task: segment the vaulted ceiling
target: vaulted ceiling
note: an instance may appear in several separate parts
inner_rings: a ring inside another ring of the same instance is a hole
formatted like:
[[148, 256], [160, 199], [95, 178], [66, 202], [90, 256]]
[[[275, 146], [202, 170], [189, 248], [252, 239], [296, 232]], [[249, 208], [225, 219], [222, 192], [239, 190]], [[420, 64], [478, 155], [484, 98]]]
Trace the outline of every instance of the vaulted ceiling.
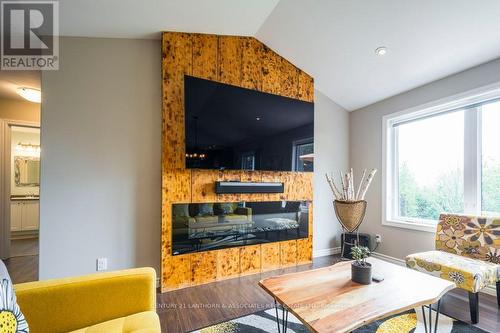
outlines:
[[[346, 109], [351, 110], [359, 108], [494, 59], [500, 57], [500, 0], [471, 1], [467, 0], [319, 0], [312, 1], [294, 0], [281, 0], [255, 35], [262, 41], [315, 77], [317, 88]], [[381, 46], [387, 47], [388, 51], [385, 56], [376, 56], [375, 49]]]
[[[160, 32], [165, 30], [254, 36], [310, 74], [315, 77], [317, 89], [348, 110], [356, 109], [488, 61], [500, 57], [500, 1], [495, 0], [306, 0], [107, 0], [65, 0], [59, 2], [60, 12], [60, 35], [67, 36], [125, 38], [159, 38]], [[379, 45], [387, 47], [388, 53], [380, 58], [374, 51]]]

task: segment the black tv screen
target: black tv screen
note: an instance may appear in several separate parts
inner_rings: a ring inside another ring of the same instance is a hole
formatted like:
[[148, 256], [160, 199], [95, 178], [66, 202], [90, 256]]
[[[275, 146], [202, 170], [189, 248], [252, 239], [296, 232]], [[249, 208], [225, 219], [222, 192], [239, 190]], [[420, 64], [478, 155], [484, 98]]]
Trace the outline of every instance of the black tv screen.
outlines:
[[313, 103], [243, 88], [185, 75], [185, 129], [186, 155], [185, 162], [186, 168], [233, 170], [301, 171], [312, 172], [314, 164], [314, 107]]

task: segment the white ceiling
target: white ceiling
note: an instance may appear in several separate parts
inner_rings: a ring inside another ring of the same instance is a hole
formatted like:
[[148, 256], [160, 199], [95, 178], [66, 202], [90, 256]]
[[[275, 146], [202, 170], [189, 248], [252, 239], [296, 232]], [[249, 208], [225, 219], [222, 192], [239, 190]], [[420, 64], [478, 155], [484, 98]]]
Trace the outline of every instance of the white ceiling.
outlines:
[[[158, 38], [163, 30], [255, 36], [279, 53], [316, 78], [316, 88], [347, 109], [353, 110], [488, 61], [500, 57], [500, 0], [371, 0], [173, 0], [65, 0], [60, 2], [60, 35], [67, 36], [126, 38]], [[386, 46], [390, 50], [385, 57], [377, 57], [373, 51], [379, 46]], [[0, 72], [0, 79], [5, 75]]]
[[68, 36], [103, 37], [132, 38], [159, 38], [161, 31], [201, 32], [206, 33], [253, 36], [280, 0], [103, 0], [65, 0], [59, 2], [60, 18], [60, 34]]
[[[346, 109], [353, 110], [370, 104], [496, 58], [500, 56], [500, 0], [471, 1], [467, 0], [317, 0], [313, 1], [293, 0], [281, 0], [256, 35], [262, 41], [314, 76], [317, 88]], [[374, 50], [379, 46], [386, 46], [389, 51], [384, 57], [375, 56]]]

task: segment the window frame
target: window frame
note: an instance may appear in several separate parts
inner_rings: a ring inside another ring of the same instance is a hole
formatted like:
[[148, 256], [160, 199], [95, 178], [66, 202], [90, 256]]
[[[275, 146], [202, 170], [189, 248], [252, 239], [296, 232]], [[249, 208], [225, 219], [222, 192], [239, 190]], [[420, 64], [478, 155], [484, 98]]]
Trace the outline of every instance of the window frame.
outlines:
[[500, 98], [500, 82], [451, 96], [425, 104], [387, 115], [382, 118], [382, 220], [382, 225], [435, 233], [437, 221], [424, 219], [410, 218], [402, 218], [398, 216], [396, 209], [398, 194], [398, 178], [397, 156], [398, 152], [397, 141], [397, 127], [393, 126], [400, 123], [414, 121], [432, 116], [465, 109], [464, 123], [464, 214], [481, 215], [481, 114], [477, 105]]
[[298, 164], [298, 159], [299, 157], [297, 153], [298, 147], [302, 145], [313, 144], [313, 151], [314, 149], [314, 139], [315, 138], [311, 137], [310, 138], [306, 138], [293, 141], [292, 144], [292, 170], [296, 172], [297, 172]]

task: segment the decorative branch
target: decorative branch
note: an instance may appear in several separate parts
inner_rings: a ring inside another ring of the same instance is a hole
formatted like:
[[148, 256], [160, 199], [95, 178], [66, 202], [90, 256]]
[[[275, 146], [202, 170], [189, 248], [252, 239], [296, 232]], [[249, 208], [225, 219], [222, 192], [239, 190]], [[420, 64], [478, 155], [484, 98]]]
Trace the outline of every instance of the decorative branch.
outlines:
[[340, 200], [342, 199], [342, 195], [336, 186], [333, 180], [333, 173], [331, 178], [330, 176], [329, 178], [328, 174], [325, 174], [327, 181], [333, 193], [336, 200]]
[[370, 185], [378, 169], [372, 169], [370, 173], [366, 176], [367, 169], [363, 170], [362, 176], [356, 191], [354, 177], [354, 173], [352, 168], [347, 172], [345, 173], [339, 170], [340, 182], [341, 187], [339, 188], [335, 185], [333, 172], [330, 177], [327, 172], [325, 175], [326, 179], [332, 192], [334, 196], [335, 200], [351, 202], [355, 201], [364, 200], [365, 196]]
[[342, 187], [342, 193], [343, 195], [342, 197], [345, 201], [347, 198], [347, 185], [345, 181], [345, 177], [342, 171], [338, 171], [340, 172], [340, 176]]
[[362, 175], [358, 188], [357, 192], [356, 193], [356, 198], [359, 198], [360, 197], [360, 193], [363, 182], [366, 175], [366, 173], [367, 169], [364, 169]]
[[377, 171], [377, 169], [372, 169], [372, 170], [366, 179], [366, 180], [363, 185], [363, 187], [361, 191], [361, 195], [359, 199], [362, 200], [364, 200], [366, 193]]

